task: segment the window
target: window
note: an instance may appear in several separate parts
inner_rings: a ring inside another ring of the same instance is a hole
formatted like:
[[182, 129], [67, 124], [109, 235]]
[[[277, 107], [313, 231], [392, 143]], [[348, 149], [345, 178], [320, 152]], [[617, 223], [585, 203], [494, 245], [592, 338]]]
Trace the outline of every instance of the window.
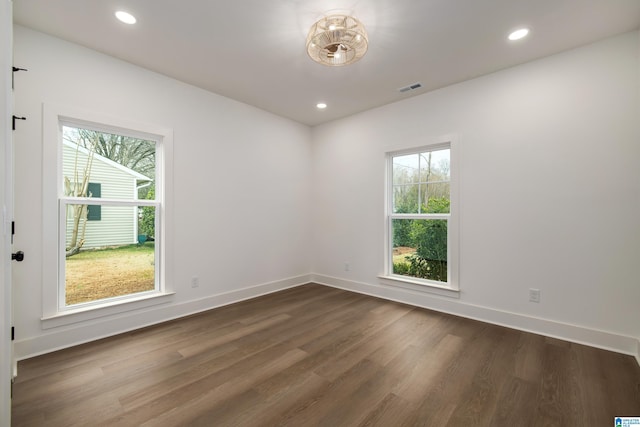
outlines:
[[[59, 251], [60, 265], [59, 286], [61, 309], [82, 304], [158, 290], [154, 226], [159, 203], [154, 197], [157, 141], [80, 127], [72, 122], [62, 122], [62, 174], [63, 190], [59, 200], [61, 216], [66, 217], [66, 221], [62, 222], [59, 236], [65, 236], [63, 248]], [[147, 210], [151, 219], [148, 228], [138, 222], [138, 211]], [[101, 183], [89, 182], [98, 178]], [[142, 234], [146, 238], [138, 239]]]
[[[172, 148], [170, 131], [142, 125], [127, 123], [123, 127], [121, 121], [83, 112], [62, 113], [66, 108], [45, 106], [45, 142], [43, 172], [44, 207], [47, 214], [44, 223], [45, 245], [53, 239], [56, 243], [43, 251], [44, 284], [44, 313], [43, 320], [107, 309], [102, 315], [118, 312], [117, 306], [127, 304], [127, 311], [137, 306], [143, 307], [153, 304], [144, 301], [171, 294], [167, 282], [166, 254], [168, 237], [165, 224], [170, 211], [167, 207], [168, 190], [166, 185], [171, 170], [168, 153]], [[84, 314], [80, 320], [93, 318]]]
[[[101, 205], [89, 205], [87, 208], [87, 221], [97, 221], [101, 220]], [[101, 198], [101, 183], [96, 183], [88, 182], [88, 197], [92, 197]]]
[[387, 277], [416, 284], [457, 290], [457, 215], [455, 201], [455, 167], [451, 168], [454, 153], [452, 141], [448, 141], [412, 150], [388, 154], [387, 258]]

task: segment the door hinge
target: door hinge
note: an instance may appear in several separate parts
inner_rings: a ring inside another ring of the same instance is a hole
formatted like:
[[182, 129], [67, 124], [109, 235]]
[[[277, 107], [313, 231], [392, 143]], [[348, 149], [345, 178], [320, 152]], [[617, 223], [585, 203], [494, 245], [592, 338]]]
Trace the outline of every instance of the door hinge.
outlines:
[[15, 229], [15, 221], [12, 221], [11, 224], [11, 243], [12, 245], [14, 241]]
[[15, 327], [12, 326], [11, 329], [11, 340], [14, 341], [15, 339]]
[[26, 120], [26, 117], [21, 117], [14, 115], [12, 117], [12, 130], [16, 131], [16, 120]]
[[15, 72], [22, 71], [28, 71], [27, 69], [23, 68], [21, 68], [13, 66], [12, 69], [12, 90], [14, 87], [14, 78]]

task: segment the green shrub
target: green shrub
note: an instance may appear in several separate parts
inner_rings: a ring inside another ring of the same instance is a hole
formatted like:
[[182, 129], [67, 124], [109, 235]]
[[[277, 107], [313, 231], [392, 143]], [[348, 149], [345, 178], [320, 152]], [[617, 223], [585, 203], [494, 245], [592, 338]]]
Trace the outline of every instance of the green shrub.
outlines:
[[[155, 237], [155, 207], [144, 207], [140, 208], [141, 211], [139, 223], [139, 234], [143, 234], [149, 237]], [[151, 188], [148, 192], [146, 198], [147, 199], [151, 200], [155, 199], [155, 188]]]
[[425, 279], [443, 282], [447, 282], [447, 262], [439, 260], [428, 260], [416, 254], [413, 254], [404, 258], [409, 262], [397, 262], [393, 264], [393, 273], [396, 274]]
[[394, 274], [405, 275], [410, 275], [410, 266], [408, 263], [404, 262], [396, 262], [394, 263], [393, 264], [393, 272]]

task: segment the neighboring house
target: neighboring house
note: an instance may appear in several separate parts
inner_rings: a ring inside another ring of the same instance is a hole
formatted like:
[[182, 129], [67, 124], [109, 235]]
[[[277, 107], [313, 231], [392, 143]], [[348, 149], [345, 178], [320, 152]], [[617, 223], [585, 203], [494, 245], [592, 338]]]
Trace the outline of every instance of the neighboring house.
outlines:
[[[138, 208], [90, 205], [88, 209], [84, 248], [92, 248], [137, 243], [138, 229]], [[151, 183], [152, 179], [105, 157], [94, 153], [89, 182], [89, 191], [92, 197], [98, 197], [106, 199], [123, 199], [130, 200], [138, 198], [138, 189]], [[63, 174], [73, 183], [75, 179], [74, 162], [77, 149], [78, 157], [77, 163], [78, 175], [78, 180], [82, 181], [82, 175], [88, 160], [89, 150], [65, 140], [63, 158], [72, 160], [63, 162]], [[67, 216], [67, 242], [70, 242], [73, 226], [73, 215], [68, 211]]]

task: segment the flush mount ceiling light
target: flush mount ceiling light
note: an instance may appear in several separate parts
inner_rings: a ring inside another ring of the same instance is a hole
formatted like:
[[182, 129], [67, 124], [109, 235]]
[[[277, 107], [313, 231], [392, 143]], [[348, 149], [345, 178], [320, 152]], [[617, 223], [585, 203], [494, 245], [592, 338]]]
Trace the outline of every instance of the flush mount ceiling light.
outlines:
[[327, 66], [340, 66], [350, 64], [357, 61], [363, 57], [367, 50], [368, 46], [368, 39], [366, 31], [361, 22], [355, 18], [351, 16], [339, 14], [333, 14], [322, 18], [312, 26], [307, 37], [306, 44], [308, 54], [314, 61]]

